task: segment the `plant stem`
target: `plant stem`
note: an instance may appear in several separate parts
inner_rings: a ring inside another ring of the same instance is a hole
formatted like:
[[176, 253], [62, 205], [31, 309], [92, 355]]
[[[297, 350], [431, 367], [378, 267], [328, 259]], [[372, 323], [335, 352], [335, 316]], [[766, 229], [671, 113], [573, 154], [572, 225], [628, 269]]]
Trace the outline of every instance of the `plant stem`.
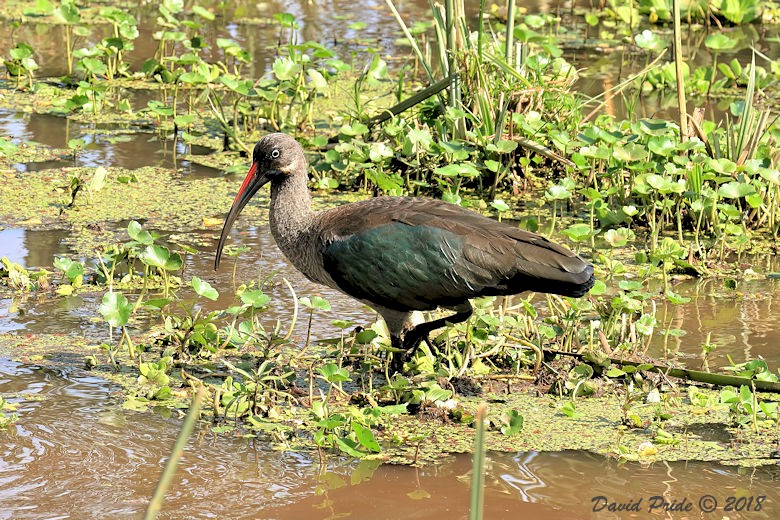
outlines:
[[673, 0], [673, 16], [674, 22], [673, 26], [674, 40], [674, 53], [678, 101], [680, 132], [680, 141], [683, 142], [687, 140], [688, 133], [687, 114], [687, 109], [685, 93], [685, 87], [683, 75], [683, 61], [681, 37], [680, 4], [680, 0]]
[[484, 495], [485, 467], [485, 418], [488, 405], [483, 403], [478, 407], [475, 418], [475, 438], [470, 491], [469, 514], [469, 520], [481, 520], [483, 517]]
[[147, 509], [144, 516], [144, 520], [154, 520], [161, 509], [165, 494], [175, 473], [176, 467], [189, 437], [199, 416], [205, 393], [204, 387], [200, 387], [193, 398], [179, 434], [176, 440], [172, 451]]

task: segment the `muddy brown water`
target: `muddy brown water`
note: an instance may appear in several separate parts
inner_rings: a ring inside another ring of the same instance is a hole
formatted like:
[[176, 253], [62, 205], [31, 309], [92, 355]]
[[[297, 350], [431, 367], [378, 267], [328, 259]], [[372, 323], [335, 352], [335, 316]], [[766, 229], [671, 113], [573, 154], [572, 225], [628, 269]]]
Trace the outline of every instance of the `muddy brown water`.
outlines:
[[[61, 359], [62, 368], [18, 364], [0, 356], [0, 393], [18, 406], [19, 422], [0, 435], [0, 519], [101, 518], [139, 518], [143, 513], [182, 421], [177, 412], [140, 413], [120, 409], [121, 391], [104, 380], [77, 369], [83, 359]], [[467, 518], [470, 463], [469, 455], [445, 456], [439, 464], [418, 468], [378, 465], [330, 456], [324, 464], [308, 454], [275, 451], [260, 441], [214, 434], [203, 424], [189, 442], [161, 516], [165, 518], [411, 518], [440, 519]], [[779, 467], [744, 469], [695, 462], [646, 465], [623, 463], [582, 452], [489, 454], [484, 518], [567, 518], [778, 518], [780, 514]], [[693, 298], [691, 303], [668, 309], [673, 325], [688, 332], [683, 338], [655, 338], [650, 353], [676, 355], [697, 369], [699, 348], [709, 332], [718, 348], [711, 356], [713, 364], [726, 365], [728, 355], [736, 362], [763, 355], [772, 367], [780, 364], [777, 346], [780, 335], [780, 281], [758, 279], [742, 283], [737, 294], [712, 281], [682, 284], [674, 290]], [[380, 1], [354, 3], [335, 0], [323, 5], [312, 2], [238, 2], [208, 32], [208, 37], [232, 36], [256, 55], [250, 73], [260, 77], [271, 62], [279, 31], [273, 26], [233, 23], [238, 9], [251, 16], [290, 11], [303, 22], [303, 38], [331, 42], [345, 57], [375, 44], [389, 50], [397, 28]], [[130, 168], [151, 165], [173, 168], [195, 175], [221, 175], [215, 171], [177, 160], [184, 148], [146, 133], [131, 134], [121, 138], [59, 118], [0, 111], [0, 134], [21, 142], [30, 140], [61, 148], [73, 137], [84, 137], [90, 145], [75, 161], [16, 165], [18, 171], [75, 165], [86, 166], [108, 165]], [[299, 296], [318, 294], [332, 302], [332, 313], [315, 313], [312, 326], [314, 338], [335, 337], [339, 331], [329, 322], [335, 317], [367, 325], [375, 315], [347, 297], [308, 282], [281, 257], [265, 224], [240, 219], [231, 238], [253, 249], [242, 255], [235, 279], [240, 283], [276, 272], [270, 292], [275, 302], [265, 319], [289, 323], [291, 298], [281, 279], [288, 278]], [[0, 332], [52, 334], [67, 333], [104, 341], [108, 332], [95, 318], [98, 302], [91, 296], [76, 296], [44, 302], [0, 300]], [[70, 254], [64, 231], [3, 228], [0, 222], [0, 255], [29, 267], [50, 267], [55, 256]], [[0, 42], [26, 41], [36, 48], [43, 75], [64, 74], [60, 27], [26, 24], [17, 29], [0, 28]], [[202, 254], [187, 256], [189, 273], [197, 273], [212, 282], [223, 294], [215, 307], [226, 307], [233, 294], [232, 259], [227, 259], [218, 273], [211, 271], [213, 244]], [[605, 68], [615, 69], [614, 55], [595, 49], [577, 54], [576, 66], [602, 61]], [[428, 18], [427, 2], [404, 2], [400, 7], [407, 20]], [[148, 31], [155, 3], [144, 3], [137, 9], [142, 31]], [[155, 43], [150, 37], [136, 40], [135, 59], [152, 54]], [[596, 77], [583, 87], [596, 94], [616, 81]], [[637, 512], [593, 511], [604, 503], [635, 507]], [[559, 4], [531, 5], [531, 12], [554, 11]], [[295, 331], [298, 341], [307, 333], [303, 315]], [[647, 115], [663, 113], [666, 107], [661, 102], [645, 110]], [[780, 266], [757, 259], [763, 271], [780, 271]], [[351, 21], [367, 22], [363, 32], [348, 28]], [[664, 511], [661, 500], [685, 511]], [[347, 14], [347, 21], [330, 15], [337, 12]]]
[[[58, 369], [22, 365], [0, 358], [0, 393], [18, 404], [19, 422], [0, 436], [0, 518], [138, 518], [142, 514], [180, 425], [181, 417], [121, 410], [119, 389], [101, 379], [71, 367], [83, 365], [80, 356], [69, 367]], [[191, 439], [164, 508], [163, 518], [333, 518], [345, 515], [360, 518], [467, 518], [469, 455], [445, 456], [440, 464], [420, 469], [374, 465], [331, 457], [324, 466], [312, 455], [274, 451], [263, 442], [212, 434], [206, 425]], [[491, 454], [486, 487], [486, 518], [776, 518], [780, 511], [779, 468], [772, 467], [749, 470], [703, 463], [640, 464], [623, 463], [582, 452]], [[674, 308], [673, 326], [687, 330], [686, 336], [669, 342], [667, 348], [697, 369], [699, 346], [709, 330], [719, 347], [712, 356], [713, 364], [727, 364], [727, 354], [736, 362], [762, 355], [775, 367], [780, 361], [775, 345], [780, 337], [780, 315], [777, 311], [780, 281], [758, 279], [740, 284], [739, 293], [725, 289], [718, 281], [685, 282], [674, 289], [693, 298], [691, 303]], [[299, 296], [317, 294], [329, 299], [334, 311], [315, 314], [312, 327], [314, 338], [336, 337], [339, 331], [329, 322], [335, 317], [366, 325], [372, 322], [375, 314], [347, 297], [309, 282], [287, 263], [275, 246], [267, 225], [240, 219], [230, 240], [252, 247], [237, 263], [236, 281], [240, 283], [276, 272], [269, 292], [275, 301], [266, 318], [269, 326], [277, 319], [289, 324], [291, 298], [281, 279], [288, 278]], [[45, 303], [0, 301], [0, 329], [4, 331], [78, 334], [105, 342], [106, 326], [94, 320], [99, 302], [90, 296], [74, 296]], [[70, 254], [63, 230], [0, 230], [0, 255], [27, 266], [50, 266], [55, 256]], [[203, 253], [187, 257], [188, 272], [206, 277], [223, 294], [215, 307], [227, 307], [233, 295], [233, 259], [228, 257], [217, 274], [212, 272], [213, 242]], [[593, 511], [598, 496], [630, 505], [639, 502], [640, 513]], [[762, 501], [762, 511], [724, 512], [728, 500], [743, 508], [750, 497]], [[671, 513], [649, 508], [663, 500], [680, 505], [693, 504], [691, 511]], [[761, 271], [779, 270], [775, 260], [754, 259]], [[719, 503], [716, 513], [701, 513], [711, 496]], [[306, 337], [306, 319], [298, 320], [296, 340]], [[657, 336], [650, 352], [663, 353], [663, 339]], [[138, 152], [150, 154], [157, 144], [147, 141], [150, 150]]]
[[[107, 518], [141, 518], [178, 430], [180, 417], [127, 411], [118, 408], [119, 389], [94, 376], [72, 368], [53, 369], [20, 364], [0, 359], [0, 394], [17, 396], [19, 422], [0, 437], [0, 519]], [[447, 456], [438, 464], [416, 469], [329, 457], [324, 463], [306, 454], [275, 451], [258, 441], [215, 435], [203, 426], [190, 440], [165, 503], [161, 518], [228, 518], [327, 519], [343, 517], [389, 519], [407, 518], [434, 519], [467, 518], [470, 468], [469, 455]], [[692, 462], [650, 465], [624, 464], [581, 452], [490, 454], [488, 458], [485, 494], [485, 519], [659, 518], [776, 518], [780, 509], [780, 467], [744, 469]], [[606, 501], [639, 504], [639, 512], [593, 511]], [[688, 512], [664, 512], [662, 502], [690, 508]], [[717, 501], [714, 514], [701, 511]], [[729, 503], [743, 512], [724, 512]], [[751, 496], [753, 511], [744, 511]]]

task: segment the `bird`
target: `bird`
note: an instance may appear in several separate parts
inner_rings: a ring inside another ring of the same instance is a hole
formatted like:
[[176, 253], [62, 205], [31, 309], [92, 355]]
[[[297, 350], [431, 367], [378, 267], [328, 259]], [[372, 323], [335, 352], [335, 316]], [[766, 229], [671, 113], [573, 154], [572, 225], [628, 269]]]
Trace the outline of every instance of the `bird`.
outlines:
[[[339, 291], [367, 304], [382, 316], [389, 332], [393, 355], [390, 370], [400, 373], [423, 340], [429, 341], [430, 333], [447, 325], [466, 321], [474, 313], [469, 299], [482, 296], [510, 295], [530, 291], [576, 297], [584, 296], [595, 283], [593, 266], [568, 249], [542, 236], [473, 212], [458, 205], [423, 197], [382, 196], [342, 205], [321, 211], [313, 211], [308, 183], [308, 161], [299, 142], [285, 133], [270, 133], [260, 138], [253, 150], [251, 166], [226, 216], [216, 250], [214, 269], [218, 269], [223, 248], [238, 215], [261, 187], [270, 182], [269, 224], [274, 241], [289, 261], [310, 280]], [[432, 311], [438, 308], [453, 311], [451, 315], [413, 325], [411, 319], [413, 311]]]

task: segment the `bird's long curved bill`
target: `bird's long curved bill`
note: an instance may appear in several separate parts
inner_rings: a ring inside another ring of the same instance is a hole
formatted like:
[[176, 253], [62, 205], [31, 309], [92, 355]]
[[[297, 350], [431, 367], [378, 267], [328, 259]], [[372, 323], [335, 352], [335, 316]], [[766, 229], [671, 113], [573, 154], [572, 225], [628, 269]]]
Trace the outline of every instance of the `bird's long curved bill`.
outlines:
[[215, 264], [215, 270], [219, 267], [222, 251], [232, 226], [234, 222], [244, 207], [254, 195], [269, 180], [263, 175], [257, 175], [257, 164], [255, 161], [251, 166], [235, 198], [232, 206], [224, 221], [223, 227], [216, 251]]

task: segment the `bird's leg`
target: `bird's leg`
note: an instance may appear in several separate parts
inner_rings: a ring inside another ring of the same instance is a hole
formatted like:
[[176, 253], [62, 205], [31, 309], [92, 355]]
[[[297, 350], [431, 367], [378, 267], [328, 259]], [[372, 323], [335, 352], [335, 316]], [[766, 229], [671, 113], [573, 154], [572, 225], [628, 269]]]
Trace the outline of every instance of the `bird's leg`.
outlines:
[[404, 353], [400, 351], [404, 349], [404, 343], [400, 336], [394, 335], [390, 336], [392, 348], [399, 350], [398, 352], [393, 352], [391, 361], [390, 362], [390, 374], [399, 373], [403, 372], [403, 366], [405, 359]]
[[403, 340], [403, 347], [406, 351], [404, 357], [406, 361], [413, 356], [422, 340], [426, 340], [430, 344], [429, 334], [433, 331], [442, 327], [449, 323], [453, 324], [465, 321], [473, 314], [473, 308], [468, 300], [450, 309], [456, 310], [455, 314], [431, 321], [422, 323], [416, 326], [405, 334]]

